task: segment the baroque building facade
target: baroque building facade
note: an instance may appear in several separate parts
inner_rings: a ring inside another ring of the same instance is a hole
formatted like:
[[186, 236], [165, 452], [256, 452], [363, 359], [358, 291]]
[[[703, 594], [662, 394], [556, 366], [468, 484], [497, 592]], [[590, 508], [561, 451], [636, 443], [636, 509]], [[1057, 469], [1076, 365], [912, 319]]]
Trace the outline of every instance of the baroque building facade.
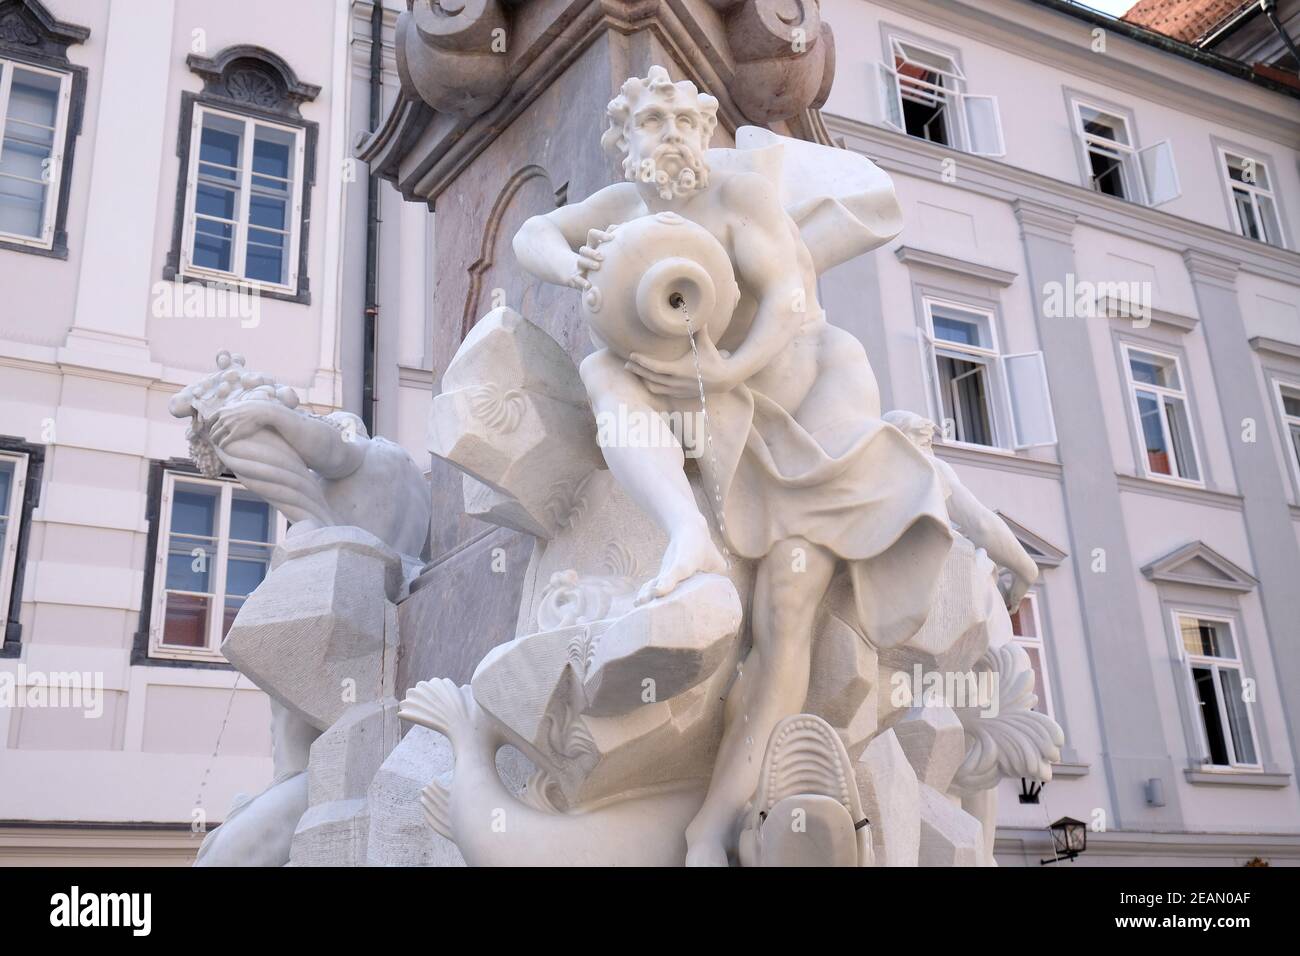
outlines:
[[[943, 424], [937, 449], [980, 500], [997, 509], [1039, 564], [1041, 576], [1013, 620], [1039, 675], [1039, 704], [1066, 730], [1067, 750], [1052, 782], [1036, 794], [1003, 784], [997, 858], [1005, 865], [1034, 865], [1051, 854], [1047, 825], [1065, 815], [1091, 824], [1085, 863], [1223, 865], [1300, 860], [1300, 648], [1300, 134], [1300, 89], [1285, 53], [1252, 26], [1213, 44], [1176, 40], [1059, 0], [821, 0], [821, 14], [836, 32], [835, 82], [811, 133], [868, 156], [893, 176], [908, 226], [896, 242], [823, 277], [821, 295], [831, 320], [865, 343], [887, 408], [914, 408]], [[237, 792], [257, 792], [271, 775], [268, 700], [220, 662], [220, 634], [264, 571], [284, 521], [231, 481], [199, 478], [167, 396], [209, 371], [223, 347], [294, 388], [314, 411], [353, 410], [429, 466], [423, 427], [430, 394], [457, 343], [429, 318], [439, 267], [486, 271], [477, 237], [433, 239], [435, 215], [369, 176], [353, 150], [399, 100], [392, 32], [402, 1], [277, 4], [0, 0], [0, 108], [8, 162], [0, 162], [0, 506], [5, 634], [0, 673], [25, 705], [0, 708], [0, 859], [22, 863], [52, 858], [186, 863], [199, 846], [194, 823], [218, 821]], [[38, 691], [56, 675], [82, 675], [102, 691], [58, 708]], [[476, 560], [475, 540], [431, 545], [432, 564]]]

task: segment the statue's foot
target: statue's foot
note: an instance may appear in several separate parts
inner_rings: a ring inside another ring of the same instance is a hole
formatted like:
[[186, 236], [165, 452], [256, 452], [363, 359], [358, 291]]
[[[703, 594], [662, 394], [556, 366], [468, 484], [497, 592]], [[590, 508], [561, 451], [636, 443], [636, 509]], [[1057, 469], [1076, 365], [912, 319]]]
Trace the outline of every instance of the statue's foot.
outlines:
[[672, 534], [657, 576], [645, 584], [638, 594], [636, 603], [640, 605], [667, 595], [681, 583], [695, 574], [709, 572], [722, 574], [727, 572], [727, 564], [713, 542], [706, 523], [702, 520], [688, 528], [675, 530]]

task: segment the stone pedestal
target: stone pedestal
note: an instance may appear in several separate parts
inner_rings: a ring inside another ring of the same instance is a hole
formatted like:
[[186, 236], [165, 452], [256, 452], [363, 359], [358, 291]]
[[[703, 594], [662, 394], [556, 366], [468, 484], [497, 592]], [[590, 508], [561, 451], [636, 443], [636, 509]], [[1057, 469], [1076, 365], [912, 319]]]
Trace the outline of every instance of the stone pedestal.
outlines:
[[322, 732], [312, 744], [307, 768], [308, 808], [298, 823], [289, 852], [292, 865], [358, 865], [365, 862], [368, 830], [367, 790], [378, 769], [399, 738], [395, 692], [398, 639], [397, 600], [405, 595], [402, 558], [372, 535], [356, 527], [330, 527], [293, 536], [275, 552], [271, 574], [247, 601], [222, 646], [228, 659], [296, 717]]

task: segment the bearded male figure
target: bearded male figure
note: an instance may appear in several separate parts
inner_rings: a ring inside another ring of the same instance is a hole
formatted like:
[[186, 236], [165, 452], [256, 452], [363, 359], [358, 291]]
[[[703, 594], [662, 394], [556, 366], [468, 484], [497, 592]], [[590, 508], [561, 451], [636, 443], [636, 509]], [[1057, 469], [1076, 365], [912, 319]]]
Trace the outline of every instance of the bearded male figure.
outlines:
[[[582, 362], [581, 373], [595, 415], [661, 415], [700, 411], [700, 388], [707, 392], [707, 448], [693, 448], [724, 542], [733, 553], [758, 562], [750, 614], [751, 648], [727, 699], [723, 737], [705, 801], [686, 832], [689, 865], [726, 865], [762, 765], [763, 748], [777, 722], [802, 710], [808, 690], [814, 617], [840, 560], [849, 562], [862, 636], [877, 646], [894, 646], [910, 638], [927, 619], [937, 576], [952, 542], [940, 481], [920, 451], [894, 427], [881, 421], [879, 391], [864, 350], [852, 335], [828, 324], [815, 290], [819, 257], [804, 237], [832, 232], [826, 203], [803, 203], [798, 220], [783, 203], [779, 184], [743, 150], [709, 149], [718, 101], [655, 66], [646, 77], [629, 79], [609, 106], [610, 126], [601, 142], [613, 155], [624, 153], [625, 181], [523, 224], [513, 243], [520, 265], [546, 281], [585, 291], [602, 265], [613, 228], [648, 215], [673, 213], [707, 230], [726, 249], [741, 295], [721, 341], [696, 333], [697, 354], [670, 361], [601, 348]], [[684, 472], [684, 450], [677, 442], [634, 447], [605, 442], [605, 462], [630, 497], [666, 531], [669, 541], [661, 566], [639, 599], [662, 597], [692, 575], [726, 568]], [[864, 158], [808, 143], [798, 146], [827, 150], [828, 163], [855, 163], [881, 181], [868, 206], [879, 215], [873, 223], [852, 222], [871, 239], [851, 255], [889, 240], [898, 232], [897, 205], [887, 179]]]

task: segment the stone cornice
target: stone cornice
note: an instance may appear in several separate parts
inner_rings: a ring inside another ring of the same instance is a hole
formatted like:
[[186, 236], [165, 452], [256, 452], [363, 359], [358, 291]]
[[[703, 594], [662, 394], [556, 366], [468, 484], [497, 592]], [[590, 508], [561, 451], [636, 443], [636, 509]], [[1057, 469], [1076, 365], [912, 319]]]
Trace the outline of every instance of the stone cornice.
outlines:
[[936, 441], [934, 445], [935, 454], [945, 461], [1006, 472], [1010, 471], [1060, 482], [1062, 475], [1062, 467], [1059, 463], [1037, 459], [1007, 451], [984, 450], [979, 448]]
[[909, 246], [903, 244], [894, 251], [899, 261], [908, 265], [926, 267], [961, 275], [1004, 287], [1011, 285], [1017, 277], [1017, 273], [987, 265], [972, 262]]
[[1300, 286], [1300, 253], [1261, 243], [1231, 232], [1147, 206], [1119, 200], [1069, 182], [1010, 165], [1005, 162], [955, 151], [946, 147], [854, 119], [826, 113], [822, 116], [836, 142], [868, 155], [888, 172], [938, 182], [944, 159], [958, 158], [962, 172], [956, 181], [942, 185], [1010, 203], [1018, 203], [1031, 214], [1046, 210], [1077, 218], [1079, 226], [1124, 236], [1181, 254], [1191, 249], [1238, 263], [1242, 271]]
[[1229, 772], [1188, 769], [1183, 770], [1188, 783], [1203, 785], [1228, 786], [1237, 786], [1276, 789], [1287, 787], [1291, 781], [1291, 774], [1284, 772], [1257, 772], [1239, 771]]
[[1066, 243], [1072, 243], [1077, 216], [1050, 205], [1026, 199], [1016, 199], [1012, 205], [1023, 235], [1051, 239]]
[[1300, 360], [1300, 345], [1261, 336], [1255, 336], [1248, 340], [1253, 350], [1259, 352], [1266, 353], [1291, 359]]
[[[455, 64], [461, 36], [450, 26], [424, 64], [419, 39], [432, 28], [427, 22], [416, 40], [405, 44], [399, 35], [398, 65], [403, 93], [382, 126], [358, 146], [357, 155], [397, 186], [405, 198], [433, 202], [451, 181], [604, 33], [648, 33], [669, 52], [670, 66], [719, 99], [718, 122], [727, 132], [757, 120], [780, 133], [817, 141], [827, 139], [816, 110], [829, 92], [829, 79], [817, 70], [833, 71], [833, 42], [822, 24], [816, 2], [800, 6], [802, 20], [817, 37], [808, 37], [808, 62], [785, 51], [774, 58], [770, 46], [781, 38], [770, 32], [785, 22], [768, 0], [754, 0], [743, 5], [702, 0], [532, 0], [508, 5], [509, 47], [499, 67], [475, 53], [473, 30], [462, 28], [469, 56], [478, 56], [479, 64]], [[428, 105], [456, 101], [457, 82], [471, 87], [473, 106], [462, 111]], [[757, 110], [790, 111], [787, 119], [747, 116]], [[417, 33], [418, 19], [404, 24], [407, 35]], [[492, 66], [493, 77], [478, 76], [485, 64]], [[806, 69], [792, 69], [786, 62], [797, 59]]]
[[1228, 258], [1188, 248], [1184, 253], [1184, 259], [1189, 273], [1193, 281], [1235, 290], [1237, 275], [1240, 269], [1240, 264]]
[[1244, 500], [1240, 495], [1207, 489], [1199, 486], [1116, 473], [1116, 478], [1121, 491], [1131, 491], [1137, 493], [1174, 499], [1241, 513], [1244, 507]]
[[[1196, 328], [1200, 320], [1198, 316], [1181, 314], [1150, 307], [1148, 318], [1150, 322], [1180, 332], [1190, 332]], [[1134, 322], [1136, 306], [1124, 300], [1106, 296], [1098, 299], [1098, 306], [1102, 314], [1117, 321]]]

